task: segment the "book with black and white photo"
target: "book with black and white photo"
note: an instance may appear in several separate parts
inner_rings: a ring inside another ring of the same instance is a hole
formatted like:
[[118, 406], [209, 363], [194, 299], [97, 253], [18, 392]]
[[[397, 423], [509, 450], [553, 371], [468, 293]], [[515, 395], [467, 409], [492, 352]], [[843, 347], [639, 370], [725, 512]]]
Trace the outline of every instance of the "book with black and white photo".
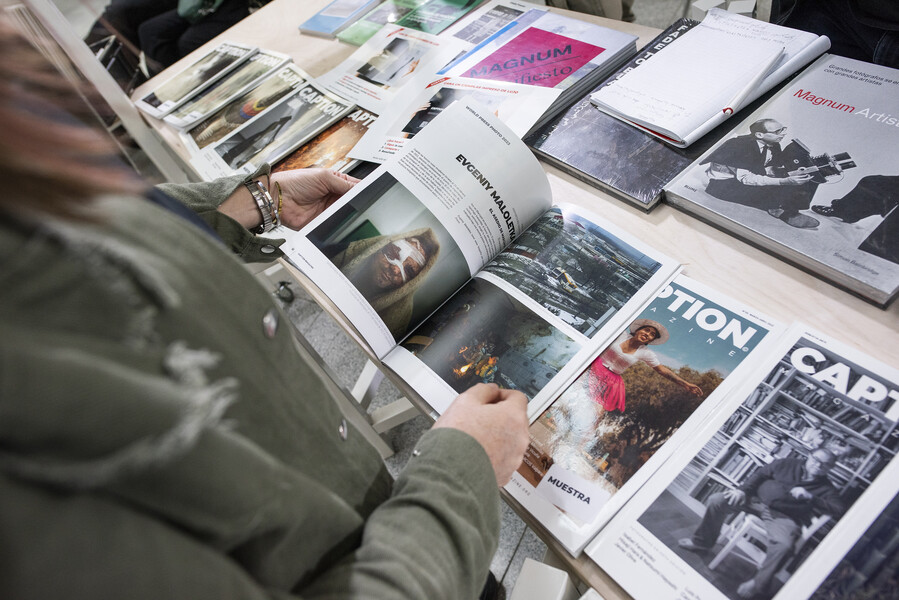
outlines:
[[[591, 185], [648, 212], [664, 198], [663, 188], [731, 129], [732, 123], [726, 121], [686, 148], [681, 148], [665, 143], [657, 137], [595, 108], [588, 94], [544, 125], [528, 134], [525, 141], [540, 159]], [[597, 87], [594, 92], [610, 84], [646, 62], [698, 24], [691, 19], [679, 19], [648, 44], [620, 69]], [[739, 111], [745, 115], [755, 109], [785, 83], [781, 84]], [[590, 144], [583, 144], [584, 139], [592, 140]]]
[[235, 98], [257, 86], [262, 81], [291, 59], [285, 54], [260, 49], [226, 76], [193, 97], [163, 118], [166, 122], [180, 129], [189, 128]]
[[439, 77], [406, 102], [394, 102], [387, 113], [368, 131], [349, 154], [355, 158], [373, 162], [382, 163], [399, 151], [432, 120], [453, 102], [470, 99], [487, 108], [521, 138], [526, 133], [556, 99], [561, 92], [557, 89], [464, 78]]
[[[592, 185], [645, 210], [651, 210], [662, 198], [662, 188], [714, 142], [714, 138], [709, 136], [685, 149], [673, 147], [652, 136], [597, 109], [586, 95], [544, 125], [530, 132], [524, 140], [542, 160]], [[688, 19], [678, 19], [650, 42], [614, 74], [595, 88], [594, 92], [618, 79], [626, 73], [644, 63], [668, 45], [674, 42], [699, 22]]]
[[479, 381], [492, 381], [505, 388], [522, 390], [530, 399], [530, 410], [535, 411], [586, 366], [587, 359], [677, 272], [680, 265], [589, 211], [552, 203], [549, 182], [532, 153], [488, 108], [460, 101], [449, 106], [407, 144], [402, 152], [388, 160], [300, 232], [281, 231], [286, 256], [314, 283], [379, 359], [418, 392], [437, 413], [442, 412], [457, 394]]
[[310, 81], [311, 77], [296, 65], [288, 64], [264, 80], [255, 87], [232, 100], [203, 120], [182, 133], [182, 139], [192, 154], [217, 142], [235, 130], [263, 114], [279, 101]]
[[328, 128], [352, 110], [355, 106], [345, 99], [326, 91], [314, 81], [310, 81], [290, 95], [283, 98], [262, 115], [232, 132], [194, 157], [190, 161], [206, 180], [237, 173], [253, 173], [262, 163], [275, 163], [299, 146]]
[[392, 102], [402, 94], [416, 93], [434, 79], [435, 72], [458, 53], [462, 42], [453, 38], [444, 38], [395, 25], [385, 25], [369, 40], [335, 68], [316, 79], [325, 88], [353, 102], [366, 110], [382, 115], [389, 111]]
[[310, 18], [300, 24], [299, 29], [302, 33], [329, 38], [334, 38], [336, 34], [353, 23], [359, 18], [366, 14], [381, 2], [381, 0], [334, 0]]
[[562, 93], [534, 127], [540, 126], [604, 79], [636, 51], [636, 36], [570, 17], [540, 10], [530, 10], [441, 71], [446, 76], [484, 79], [560, 89]]
[[467, 14], [479, 4], [481, 0], [385, 0], [384, 2], [356, 20], [337, 34], [338, 39], [344, 42], [360, 46], [376, 35], [384, 25], [395, 25], [429, 34], [438, 35], [459, 19]]
[[899, 149], [899, 70], [825, 54], [744, 120], [665, 188], [666, 201], [882, 307], [893, 299], [899, 289], [899, 175], [895, 157]]
[[601, 109], [678, 147], [689, 146], [744, 107], [826, 51], [831, 45], [827, 37], [769, 23], [719, 9], [710, 9], [701, 23], [645, 64], [591, 95], [592, 102]]
[[324, 168], [347, 173], [360, 163], [359, 159], [350, 158], [349, 153], [366, 132], [378, 120], [378, 115], [357, 107], [339, 121], [298, 148], [272, 167], [273, 172], [303, 168]]
[[151, 116], [157, 118], [162, 118], [205, 89], [224, 77], [251, 57], [258, 49], [252, 46], [228, 42], [224, 42], [177, 73], [143, 97], [135, 100], [135, 106]]
[[767, 317], [682, 275], [661, 291], [593, 361], [583, 373], [531, 423], [529, 432], [531, 440], [523, 462], [505, 489], [575, 556], [578, 552], [678, 448], [694, 435], [727, 395], [753, 369], [782, 329]]
[[899, 490], [899, 461], [894, 460], [899, 444], [899, 372], [819, 332], [795, 324], [741, 388], [730, 394], [723, 407], [641, 488], [586, 548], [586, 553], [636, 600], [725, 599], [755, 598], [783, 600], [805, 598], [814, 592]]

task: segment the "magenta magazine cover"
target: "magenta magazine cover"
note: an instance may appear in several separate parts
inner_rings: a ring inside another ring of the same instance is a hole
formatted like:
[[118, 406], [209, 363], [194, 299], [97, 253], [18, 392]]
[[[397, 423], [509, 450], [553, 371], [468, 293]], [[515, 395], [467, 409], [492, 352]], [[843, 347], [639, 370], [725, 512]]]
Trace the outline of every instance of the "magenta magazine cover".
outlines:
[[604, 48], [536, 28], [529, 28], [467, 71], [465, 77], [480, 78], [546, 87], [555, 87], [572, 74], [603, 52]]

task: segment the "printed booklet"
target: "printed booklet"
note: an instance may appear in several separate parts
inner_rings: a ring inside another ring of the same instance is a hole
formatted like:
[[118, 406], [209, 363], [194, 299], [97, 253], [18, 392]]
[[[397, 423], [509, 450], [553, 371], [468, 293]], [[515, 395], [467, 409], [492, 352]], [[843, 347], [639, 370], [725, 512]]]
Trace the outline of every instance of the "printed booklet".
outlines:
[[285, 231], [284, 252], [350, 322], [375, 355], [420, 394], [440, 414], [456, 396], [476, 382], [490, 382], [526, 393], [532, 415], [584, 367], [615, 332], [620, 331], [678, 270], [680, 265], [591, 213], [561, 205], [553, 208], [549, 183], [538, 162], [516, 135], [484, 106], [460, 101], [448, 107], [396, 154], [300, 232]]
[[135, 101], [136, 107], [155, 118], [162, 118], [191, 98], [235, 69], [257, 52], [257, 48], [241, 44], [227, 42], [221, 44], [169, 79], [142, 98]]
[[377, 120], [379, 115], [357, 108], [342, 119], [300, 147], [272, 167], [273, 172], [303, 168], [325, 168], [347, 173], [361, 162], [357, 159], [351, 158], [349, 153], [362, 137]]
[[355, 158], [372, 162], [382, 163], [398, 152], [437, 115], [454, 102], [467, 98], [487, 108], [511, 129], [519, 137], [523, 137], [560, 94], [562, 90], [475, 79], [441, 77], [430, 83], [409, 101], [403, 103], [395, 102], [390, 109], [363, 137], [350, 153]]
[[339, 40], [358, 46], [362, 45], [379, 32], [385, 25], [395, 25], [434, 35], [439, 34], [456, 21], [476, 7], [478, 0], [385, 0], [384, 2], [336, 34]]
[[310, 81], [290, 95], [281, 99], [262, 115], [246, 123], [191, 159], [193, 166], [206, 180], [238, 173], [252, 173], [264, 162], [275, 163], [299, 146], [318, 134], [350, 112], [355, 107], [352, 103], [323, 89], [314, 81]]
[[541, 125], [605, 78], [636, 51], [636, 36], [577, 19], [537, 9], [528, 11], [440, 72], [449, 76], [484, 79], [559, 89], [562, 93], [537, 124]]
[[473, 47], [483, 42], [528, 11], [533, 9], [546, 10], [546, 6], [541, 6], [518, 0], [490, 0], [480, 5], [478, 9], [458, 21], [442, 33], [441, 37], [453, 37], [463, 41]]
[[338, 32], [349, 26], [357, 19], [368, 13], [371, 9], [379, 4], [381, 0], [335, 0], [299, 26], [299, 30], [303, 33], [329, 38], [334, 38]]
[[773, 24], [714, 8], [709, 10], [702, 22], [641, 67], [633, 70], [614, 83], [592, 94], [591, 101], [609, 114], [679, 147], [689, 146], [745, 106], [806, 65], [830, 47], [827, 37]]
[[380, 31], [335, 68], [316, 79], [325, 88], [350, 100], [364, 109], [383, 115], [402, 93], [417, 92], [434, 79], [435, 72], [459, 52], [462, 42], [454, 39], [447, 39], [394, 25], [385, 25]]
[[664, 189], [668, 202], [883, 307], [899, 292], [899, 166], [895, 160], [899, 149], [899, 70], [832, 55], [824, 55], [748, 116]]
[[765, 353], [780, 329], [765, 317], [681, 275], [658, 294], [531, 425], [531, 441], [523, 463], [505, 489], [575, 556], [583, 547], [678, 447], [690, 439], [731, 389], [742, 380]]
[[287, 95], [294, 92], [310, 80], [310, 76], [294, 64], [288, 64], [255, 87], [227, 103], [208, 117], [195, 125], [182, 134], [182, 139], [192, 154], [217, 142], [236, 129], [258, 117]]
[[590, 543], [585, 552], [636, 600], [729, 599], [752, 598], [786, 600], [809, 597], [848, 552], [899, 490], [899, 461], [893, 460], [899, 447], [899, 372], [820, 333], [795, 325], [781, 338], [763, 363], [707, 422], [703, 430], [684, 443]]
[[257, 86], [263, 80], [290, 60], [287, 55], [265, 50], [259, 50], [226, 76], [188, 100], [164, 118], [167, 123], [182, 129], [190, 127], [236, 97]]

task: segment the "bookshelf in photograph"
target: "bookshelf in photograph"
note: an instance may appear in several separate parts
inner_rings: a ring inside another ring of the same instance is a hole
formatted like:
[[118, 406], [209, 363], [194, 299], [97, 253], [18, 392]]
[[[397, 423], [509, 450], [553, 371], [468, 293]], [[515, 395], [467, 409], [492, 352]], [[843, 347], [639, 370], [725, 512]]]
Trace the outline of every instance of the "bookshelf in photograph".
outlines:
[[[899, 446], [899, 434], [894, 423], [879, 410], [861, 401], [855, 400], [797, 370], [788, 361], [783, 361], [749, 396], [679, 475], [670, 489], [685, 504], [701, 515], [706, 501], [712, 494], [739, 487], [760, 467], [780, 458], [808, 456], [815, 448], [825, 448], [837, 455], [837, 462], [829, 475], [831, 481], [849, 503], [861, 494], [894, 456]], [[830, 527], [825, 526], [816, 535], [822, 537]]]

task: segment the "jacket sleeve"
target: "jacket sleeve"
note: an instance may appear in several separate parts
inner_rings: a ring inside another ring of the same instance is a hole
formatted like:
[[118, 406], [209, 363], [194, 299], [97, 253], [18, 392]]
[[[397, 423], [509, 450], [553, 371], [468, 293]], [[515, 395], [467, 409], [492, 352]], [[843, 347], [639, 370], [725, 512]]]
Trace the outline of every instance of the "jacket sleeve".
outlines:
[[[19, 365], [14, 372], [4, 369], [3, 398], [17, 397], [15, 380], [32, 388], [34, 403], [7, 403], [0, 432], [0, 446], [0, 537], [15, 550], [15, 560], [0, 561], [5, 598], [12, 600], [59, 597], [197, 600], [285, 598], [445, 599], [474, 598], [483, 583], [497, 542], [499, 517], [498, 492], [489, 460], [480, 445], [466, 433], [444, 429], [428, 432], [388, 497], [365, 516], [319, 482], [286, 465], [239, 433], [239, 426], [207, 426], [188, 448], [168, 447], [164, 433], [177, 428], [189, 398], [177, 402], [179, 385], [81, 352], [56, 352], [21, 362], [22, 357], [4, 356]], [[34, 481], [27, 470], [13, 473], [4, 462], [12, 448], [37, 459], [38, 474], [55, 464], [65, 472], [106, 474], [106, 457], [119, 475], [99, 486], [76, 489], [62, 481], [46, 484]], [[335, 460], [335, 468], [352, 468], [353, 455], [333, 457], [323, 455], [308, 458], [317, 461]], [[144, 444], [128, 445], [137, 438], [167, 451], [155, 459]], [[89, 380], [91, 386], [73, 386], [72, 382]], [[35, 412], [50, 418], [27, 419]], [[22, 423], [37, 421], [28, 431]]]
[[264, 262], [271, 261], [283, 256], [280, 246], [284, 243], [284, 239], [269, 238], [255, 235], [231, 218], [218, 211], [218, 207], [241, 185], [252, 179], [270, 175], [270, 166], [264, 165], [252, 175], [235, 175], [218, 179], [213, 181], [184, 184], [163, 184], [156, 186], [159, 190], [177, 200], [192, 210], [214, 230], [231, 250], [246, 262]]
[[311, 583], [301, 594], [307, 598], [420, 598], [453, 600], [477, 597], [486, 579], [489, 565], [498, 541], [499, 498], [494, 473], [484, 450], [474, 439], [462, 432], [448, 429], [427, 432], [418, 443], [415, 453], [395, 484], [392, 497], [373, 513], [366, 524], [361, 547], [345, 560]]

